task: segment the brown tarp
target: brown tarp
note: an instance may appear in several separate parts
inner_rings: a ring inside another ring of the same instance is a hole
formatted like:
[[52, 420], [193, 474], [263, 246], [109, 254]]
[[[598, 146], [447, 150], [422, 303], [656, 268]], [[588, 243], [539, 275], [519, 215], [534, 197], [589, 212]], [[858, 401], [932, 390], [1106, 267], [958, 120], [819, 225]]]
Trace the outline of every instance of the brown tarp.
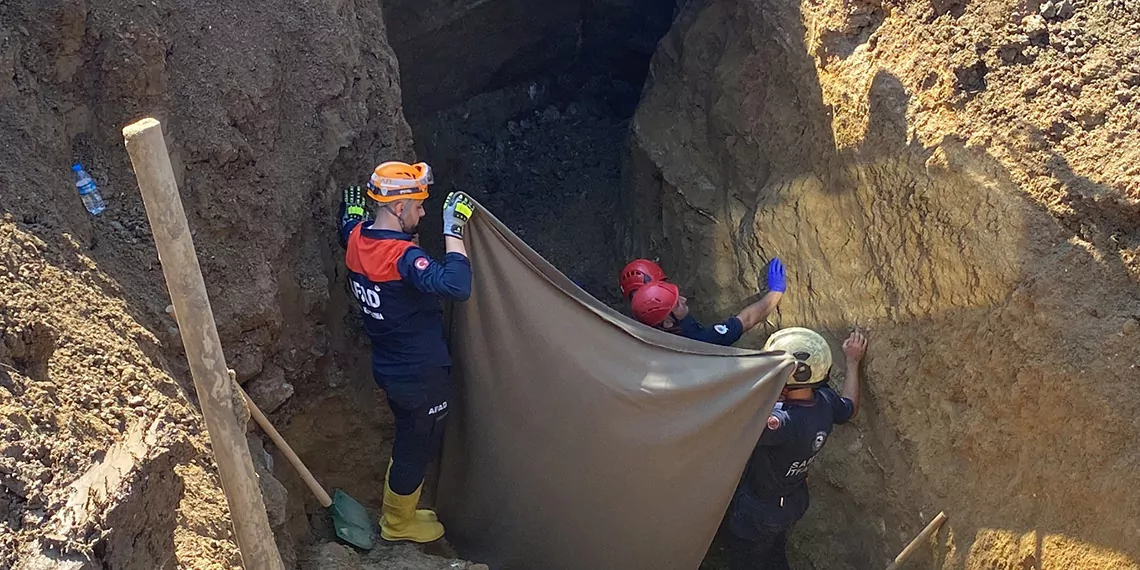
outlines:
[[793, 361], [783, 353], [762, 353], [701, 343], [645, 327], [611, 309], [576, 286], [483, 209], [468, 224], [467, 242], [474, 272], [472, 298], [453, 307], [450, 330], [456, 385], [436, 500], [449, 539], [465, 557], [505, 569], [697, 569], [713, 538], [748, 458]]

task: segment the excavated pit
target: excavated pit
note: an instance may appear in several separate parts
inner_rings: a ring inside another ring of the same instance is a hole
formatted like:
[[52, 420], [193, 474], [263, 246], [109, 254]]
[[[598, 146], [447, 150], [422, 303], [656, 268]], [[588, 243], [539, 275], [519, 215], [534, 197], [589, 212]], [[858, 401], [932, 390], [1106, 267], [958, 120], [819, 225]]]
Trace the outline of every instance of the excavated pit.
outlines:
[[[367, 343], [350, 302], [332, 220], [341, 189], [380, 159], [417, 157], [434, 165], [438, 181], [424, 228], [438, 227], [438, 203], [449, 189], [469, 191], [591, 294], [620, 307], [612, 276], [629, 255], [657, 256], [705, 320], [731, 312], [752, 292], [767, 258], [778, 255], [790, 265], [790, 289], [775, 322], [816, 327], [837, 340], [853, 322], [872, 330], [864, 411], [852, 426], [838, 429], [812, 475], [813, 506], [792, 537], [793, 564], [802, 568], [853, 570], [882, 566], [940, 509], [951, 515], [943, 531], [911, 564], [944, 569], [1140, 569], [1140, 494], [1131, 483], [1138, 467], [1140, 283], [1140, 7], [1130, 0], [920, 2], [751, 0], [583, 0], [542, 7], [518, 0], [365, 1], [228, 3], [205, 0], [158, 2], [16, 0], [0, 4], [0, 378], [0, 566], [26, 570], [51, 567], [231, 568], [239, 562], [158, 261], [120, 136], [120, 127], [146, 114], [162, 119], [228, 361], [322, 483], [378, 507], [393, 431], [383, 395], [370, 380]], [[279, 547], [291, 568], [466, 568], [467, 564], [403, 546], [360, 553], [334, 543], [326, 516], [278, 452], [252, 429], [250, 443]], [[96, 219], [82, 212], [67, 167], [78, 159], [96, 176], [109, 208]], [[101, 485], [107, 493], [64, 516], [67, 501]], [[718, 541], [704, 567], [722, 567]], [[767, 331], [757, 331], [741, 344], [758, 347]], [[454, 556], [441, 544], [428, 553]]]

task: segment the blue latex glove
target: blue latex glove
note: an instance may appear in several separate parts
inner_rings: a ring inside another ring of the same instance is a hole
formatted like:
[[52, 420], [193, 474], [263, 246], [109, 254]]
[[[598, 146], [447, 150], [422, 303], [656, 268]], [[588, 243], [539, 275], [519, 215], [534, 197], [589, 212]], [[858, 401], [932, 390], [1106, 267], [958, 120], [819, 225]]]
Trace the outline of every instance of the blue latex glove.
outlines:
[[767, 286], [770, 291], [783, 293], [787, 290], [785, 268], [779, 258], [773, 258], [768, 265], [767, 278]]

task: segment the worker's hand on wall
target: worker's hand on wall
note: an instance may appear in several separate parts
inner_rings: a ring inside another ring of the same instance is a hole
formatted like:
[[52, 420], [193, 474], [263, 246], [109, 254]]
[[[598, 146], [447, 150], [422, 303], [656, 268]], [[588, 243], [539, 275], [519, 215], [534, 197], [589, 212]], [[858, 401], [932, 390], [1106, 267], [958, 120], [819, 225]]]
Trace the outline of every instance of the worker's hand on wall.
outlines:
[[366, 203], [361, 187], [357, 186], [353, 186], [344, 190], [342, 208], [343, 214], [342, 225], [350, 221], [362, 221], [367, 218]]
[[447, 236], [463, 239], [463, 228], [474, 212], [474, 201], [463, 192], [451, 192], [445, 202], [443, 214], [443, 234]]
[[767, 286], [770, 291], [782, 293], [786, 292], [786, 275], [784, 266], [779, 258], [774, 258], [768, 263], [767, 276]]
[[849, 362], [859, 363], [865, 355], [867, 344], [867, 338], [860, 329], [855, 329], [843, 343], [843, 350]]

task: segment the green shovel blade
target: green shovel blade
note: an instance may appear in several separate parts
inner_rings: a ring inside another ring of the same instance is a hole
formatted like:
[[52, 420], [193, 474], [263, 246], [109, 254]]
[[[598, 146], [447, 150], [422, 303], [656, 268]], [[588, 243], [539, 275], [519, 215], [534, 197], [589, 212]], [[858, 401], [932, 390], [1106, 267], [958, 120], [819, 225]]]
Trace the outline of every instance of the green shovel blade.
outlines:
[[340, 489], [335, 489], [333, 497], [333, 502], [329, 509], [337, 536], [348, 543], [362, 549], [371, 549], [373, 545], [373, 531], [370, 517], [366, 510], [360, 503]]

